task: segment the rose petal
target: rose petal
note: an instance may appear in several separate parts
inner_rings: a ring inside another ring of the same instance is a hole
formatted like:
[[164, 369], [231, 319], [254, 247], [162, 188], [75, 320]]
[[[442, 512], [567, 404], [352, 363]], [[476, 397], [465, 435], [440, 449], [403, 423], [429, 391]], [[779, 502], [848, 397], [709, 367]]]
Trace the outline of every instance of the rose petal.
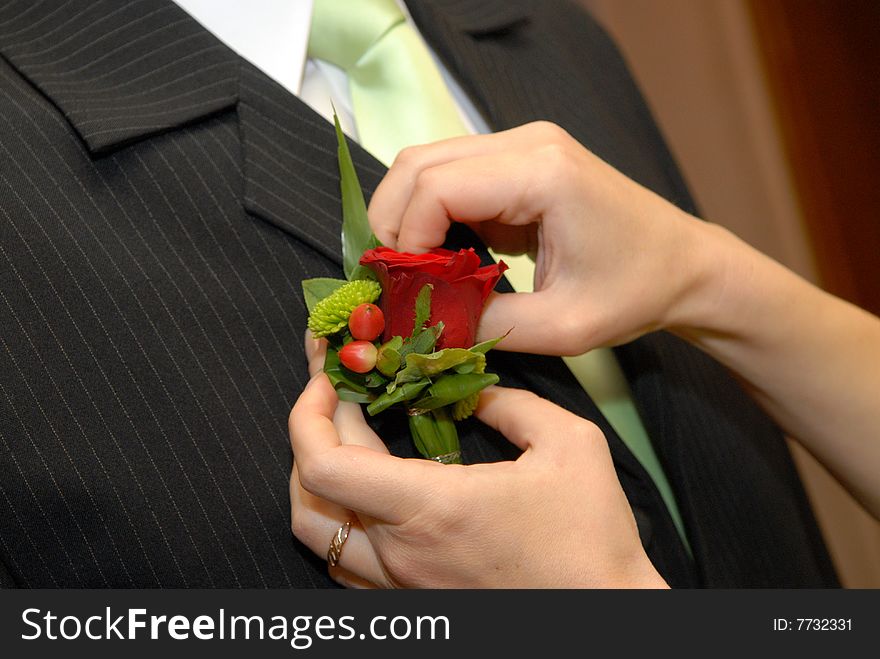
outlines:
[[430, 325], [444, 322], [444, 330], [437, 344], [437, 348], [452, 347], [470, 348], [474, 343], [477, 326], [485, 300], [507, 267], [503, 262], [481, 267], [479, 257], [473, 249], [454, 251], [438, 248], [422, 254], [401, 253], [386, 247], [366, 251], [360, 262], [374, 271], [383, 289], [380, 303], [386, 322], [384, 337], [386, 341], [395, 336], [410, 336], [413, 330], [415, 300], [420, 290], [427, 284], [433, 286]]

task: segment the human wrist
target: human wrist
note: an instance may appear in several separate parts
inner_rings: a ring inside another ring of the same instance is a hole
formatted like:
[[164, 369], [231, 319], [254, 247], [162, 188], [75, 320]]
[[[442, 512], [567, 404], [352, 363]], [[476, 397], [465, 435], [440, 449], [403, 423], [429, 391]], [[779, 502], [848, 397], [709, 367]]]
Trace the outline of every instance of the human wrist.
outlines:
[[681, 276], [681, 283], [663, 324], [664, 328], [675, 333], [692, 339], [703, 334], [728, 333], [735, 330], [737, 316], [735, 298], [738, 292], [753, 279], [756, 264], [750, 253], [750, 248], [733, 234], [723, 227], [686, 216], [679, 238], [677, 268]]
[[811, 322], [811, 315], [817, 303], [815, 296], [824, 294], [774, 260], [758, 251], [722, 226], [699, 222], [700, 245], [697, 250], [694, 283], [679, 309], [680, 313], [668, 329], [738, 371], [744, 366], [738, 363], [745, 354], [753, 355], [781, 349], [790, 343], [793, 332]]

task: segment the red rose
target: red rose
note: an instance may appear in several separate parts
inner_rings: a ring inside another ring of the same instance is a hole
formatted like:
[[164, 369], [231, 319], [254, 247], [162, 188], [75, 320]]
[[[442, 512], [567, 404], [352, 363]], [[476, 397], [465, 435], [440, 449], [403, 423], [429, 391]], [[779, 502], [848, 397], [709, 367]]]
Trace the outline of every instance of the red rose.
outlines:
[[427, 284], [432, 284], [430, 325], [444, 322], [444, 328], [437, 345], [438, 349], [455, 347], [468, 348], [474, 345], [477, 326], [486, 299], [508, 266], [502, 262], [481, 268], [479, 256], [472, 249], [455, 252], [438, 248], [423, 254], [402, 253], [386, 247], [379, 247], [365, 252], [359, 263], [374, 271], [384, 291], [379, 302], [386, 319], [384, 341], [396, 336], [406, 337], [412, 334], [415, 318], [415, 300], [420, 290]]

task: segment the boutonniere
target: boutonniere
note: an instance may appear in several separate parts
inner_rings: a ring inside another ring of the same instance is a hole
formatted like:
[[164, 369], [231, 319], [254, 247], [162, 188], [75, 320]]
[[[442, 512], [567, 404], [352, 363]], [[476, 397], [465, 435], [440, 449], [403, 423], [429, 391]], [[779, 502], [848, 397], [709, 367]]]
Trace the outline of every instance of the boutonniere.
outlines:
[[474, 249], [455, 251], [436, 249], [420, 255], [397, 252], [381, 245], [370, 229], [363, 194], [339, 121], [335, 117], [343, 217], [342, 234], [344, 280], [323, 278], [303, 280], [302, 285], [309, 314], [308, 326], [314, 337], [329, 340], [324, 369], [341, 400], [363, 403], [371, 416], [396, 408], [408, 414], [410, 430], [417, 450], [426, 458], [449, 464], [462, 462], [456, 424], [474, 413], [480, 390], [499, 381], [497, 375], [486, 372], [486, 353], [504, 337], [474, 345], [476, 329], [486, 299], [507, 267], [503, 262], [482, 267]]

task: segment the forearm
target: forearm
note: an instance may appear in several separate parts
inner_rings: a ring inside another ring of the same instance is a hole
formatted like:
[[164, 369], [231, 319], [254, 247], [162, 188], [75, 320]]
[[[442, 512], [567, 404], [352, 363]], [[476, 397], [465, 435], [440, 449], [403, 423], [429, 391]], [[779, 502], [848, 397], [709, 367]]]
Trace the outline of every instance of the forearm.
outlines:
[[880, 319], [822, 291], [718, 227], [708, 225], [701, 228], [700, 280], [687, 303], [686, 315], [673, 330], [739, 374], [759, 402], [790, 436], [814, 454], [875, 516], [880, 517], [880, 449], [877, 414], [880, 405]]

